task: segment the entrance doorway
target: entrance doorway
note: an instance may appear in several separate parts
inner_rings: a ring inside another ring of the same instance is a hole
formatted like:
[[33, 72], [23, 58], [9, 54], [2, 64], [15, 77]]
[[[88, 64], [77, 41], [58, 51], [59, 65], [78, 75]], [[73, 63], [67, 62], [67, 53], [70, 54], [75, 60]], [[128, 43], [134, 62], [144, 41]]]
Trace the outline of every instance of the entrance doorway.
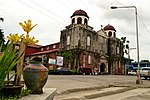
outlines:
[[101, 74], [105, 74], [105, 64], [103, 63], [101, 63], [100, 68], [100, 72]]

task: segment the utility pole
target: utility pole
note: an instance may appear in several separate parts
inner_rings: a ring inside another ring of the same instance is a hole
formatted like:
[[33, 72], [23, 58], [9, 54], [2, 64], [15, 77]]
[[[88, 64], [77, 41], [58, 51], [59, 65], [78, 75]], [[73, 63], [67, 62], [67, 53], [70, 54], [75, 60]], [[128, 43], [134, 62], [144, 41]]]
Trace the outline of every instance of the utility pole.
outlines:
[[138, 66], [137, 75], [136, 84], [142, 84], [142, 81], [140, 77], [140, 68], [139, 55], [139, 41], [138, 28], [138, 21], [137, 14], [137, 10], [136, 6], [124, 6], [120, 7], [112, 6], [111, 9], [119, 9], [117, 8], [121, 9], [119, 8], [125, 8], [129, 9], [130, 8], [134, 8], [135, 10], [134, 14], [135, 12], [135, 20], [136, 24], [135, 22], [136, 26], [136, 36], [137, 42], [136, 40], [137, 44], [137, 58]]

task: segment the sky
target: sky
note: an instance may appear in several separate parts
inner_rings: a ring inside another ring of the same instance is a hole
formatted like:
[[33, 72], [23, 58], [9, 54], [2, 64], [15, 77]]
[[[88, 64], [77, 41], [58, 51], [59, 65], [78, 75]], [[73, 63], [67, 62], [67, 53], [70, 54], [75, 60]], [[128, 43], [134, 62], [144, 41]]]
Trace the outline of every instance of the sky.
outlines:
[[[139, 47], [139, 54], [140, 60], [150, 60], [150, 44], [150, 16], [149, 12], [150, 6], [149, 8], [150, 1], [146, 0], [0, 0], [0, 17], [4, 17], [4, 22], [0, 22], [0, 28], [3, 29], [5, 37], [9, 34], [12, 33], [16, 33], [20, 34], [25, 33], [19, 25], [19, 22], [22, 22], [26, 20], [31, 19], [33, 24], [38, 24], [30, 33], [30, 35], [35, 37], [35, 38], [39, 40], [39, 45], [46, 45], [55, 43], [60, 41], [60, 34], [61, 30], [65, 29], [65, 26], [67, 26], [71, 24], [71, 20], [70, 16], [77, 10], [81, 9], [87, 12], [87, 13], [89, 17], [89, 21], [88, 25], [93, 27], [95, 31], [97, 31], [101, 29], [101, 24], [103, 27], [109, 24], [113, 26], [117, 30], [116, 34], [117, 38], [126, 37], [130, 42], [129, 44], [130, 48], [137, 48], [137, 40], [135, 18], [135, 9], [133, 8], [129, 9], [127, 8], [114, 9], [110, 9], [111, 6], [115, 6], [119, 7], [124, 6], [136, 6], [138, 13], [138, 25]], [[132, 59], [137, 60], [137, 49], [132, 49], [134, 50], [130, 50], [130, 55]]]

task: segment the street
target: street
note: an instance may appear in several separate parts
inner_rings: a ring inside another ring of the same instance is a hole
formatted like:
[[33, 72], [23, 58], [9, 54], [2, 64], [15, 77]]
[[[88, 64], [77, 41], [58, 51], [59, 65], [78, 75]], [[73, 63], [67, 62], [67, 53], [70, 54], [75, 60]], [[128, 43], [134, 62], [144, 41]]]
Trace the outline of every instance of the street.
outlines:
[[55, 100], [111, 100], [135, 100], [149, 100], [150, 98], [150, 80], [141, 80], [144, 82], [141, 85], [135, 84], [136, 78], [136, 76], [117, 75], [75, 75], [49, 75], [48, 80], [45, 87], [43, 88], [57, 88], [57, 94], [54, 99]]

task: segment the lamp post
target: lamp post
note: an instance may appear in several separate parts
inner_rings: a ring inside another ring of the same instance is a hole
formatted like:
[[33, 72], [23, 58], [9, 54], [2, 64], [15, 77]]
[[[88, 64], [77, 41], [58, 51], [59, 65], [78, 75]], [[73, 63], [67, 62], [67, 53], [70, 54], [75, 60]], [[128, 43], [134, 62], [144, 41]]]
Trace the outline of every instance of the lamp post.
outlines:
[[138, 68], [137, 75], [136, 84], [141, 84], [142, 82], [141, 83], [140, 73], [140, 69], [139, 56], [139, 43], [138, 30], [138, 23], [137, 14], [137, 10], [136, 6], [124, 6], [120, 7], [112, 6], [111, 9], [125, 8], [134, 8], [135, 10], [136, 24], [136, 32], [137, 46], [137, 56]]

